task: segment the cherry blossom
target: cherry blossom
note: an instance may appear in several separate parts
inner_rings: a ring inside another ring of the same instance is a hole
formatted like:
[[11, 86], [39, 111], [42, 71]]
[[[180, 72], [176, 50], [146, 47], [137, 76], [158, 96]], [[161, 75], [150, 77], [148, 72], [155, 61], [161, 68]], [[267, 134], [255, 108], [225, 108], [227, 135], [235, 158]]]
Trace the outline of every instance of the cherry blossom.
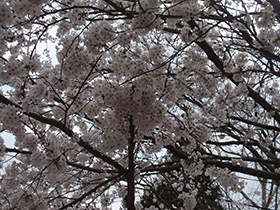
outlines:
[[[154, 0], [77, 0], [73, 1], [59, 0], [17, 0], [13, 1], [3, 0], [0, 4], [0, 105], [0, 197], [1, 209], [114, 209], [118, 207], [125, 209], [225, 209], [229, 206], [241, 209], [279, 209], [279, 125], [280, 121], [279, 68], [279, 39], [280, 3], [273, 0], [232, 1]], [[15, 140], [10, 147], [4, 136], [9, 132]], [[250, 186], [257, 186], [249, 191]]]

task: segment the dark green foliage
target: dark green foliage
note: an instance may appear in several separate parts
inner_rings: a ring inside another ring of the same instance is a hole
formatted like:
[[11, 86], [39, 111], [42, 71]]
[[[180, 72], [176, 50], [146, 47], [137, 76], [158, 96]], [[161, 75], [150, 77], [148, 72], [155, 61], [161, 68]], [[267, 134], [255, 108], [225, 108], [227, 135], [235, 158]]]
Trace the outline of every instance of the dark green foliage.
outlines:
[[[194, 210], [225, 210], [221, 204], [220, 200], [221, 194], [219, 186], [213, 184], [209, 177], [203, 174], [195, 177], [195, 178], [190, 177], [185, 171], [181, 170], [180, 171], [165, 173], [158, 176], [155, 180], [162, 179], [162, 181], [155, 190], [154, 186], [148, 191], [143, 194], [141, 204], [142, 202], [143, 207], [148, 208], [152, 206], [159, 208], [160, 204], [164, 204], [164, 209], [181, 209], [183, 206], [183, 200], [178, 197], [180, 193], [177, 188], [183, 187], [183, 191], [188, 193], [192, 193], [190, 189], [196, 189], [197, 194], [196, 197], [197, 204]], [[185, 178], [181, 181], [177, 180], [179, 174]], [[174, 183], [181, 183], [175, 187], [171, 185]], [[154, 198], [157, 198], [155, 203]], [[177, 174], [177, 176], [174, 175]]]

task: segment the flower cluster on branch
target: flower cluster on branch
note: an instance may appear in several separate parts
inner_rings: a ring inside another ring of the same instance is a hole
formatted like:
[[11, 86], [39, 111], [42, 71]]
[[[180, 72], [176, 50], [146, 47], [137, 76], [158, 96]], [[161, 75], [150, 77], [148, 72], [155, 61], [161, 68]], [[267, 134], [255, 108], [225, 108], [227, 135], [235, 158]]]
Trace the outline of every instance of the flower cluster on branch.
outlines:
[[[280, 73], [280, 3], [275, 0], [230, 1], [202, 0], [77, 0], [73, 1], [59, 0], [3, 0], [0, 4], [0, 105], [0, 131], [3, 136], [8, 132], [15, 138], [13, 147], [7, 145], [8, 140], [0, 136], [0, 199], [1, 209], [104, 209], [114, 208], [114, 202], [121, 197], [123, 208], [131, 209], [225, 209], [228, 204], [238, 208], [279, 209], [280, 153], [280, 109], [279, 79]], [[247, 193], [245, 179], [258, 183], [262, 192], [261, 199], [257, 199], [259, 195]], [[235, 194], [241, 196], [237, 203]]]

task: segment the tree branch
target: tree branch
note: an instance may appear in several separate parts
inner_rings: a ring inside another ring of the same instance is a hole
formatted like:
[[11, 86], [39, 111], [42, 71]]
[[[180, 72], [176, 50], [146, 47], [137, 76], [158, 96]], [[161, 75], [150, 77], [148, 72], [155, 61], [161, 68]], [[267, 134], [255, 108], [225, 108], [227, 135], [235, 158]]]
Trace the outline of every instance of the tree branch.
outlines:
[[101, 159], [105, 162], [113, 166], [117, 169], [120, 174], [124, 175], [128, 174], [127, 173], [124, 167], [119, 164], [119, 163], [107, 156], [102, 154], [102, 153], [90, 146], [89, 143], [86, 142], [81, 139], [77, 142], [77, 143], [85, 149], [90, 153], [94, 155], [96, 157]]
[[127, 11], [122, 7], [113, 2], [114, 1], [108, 0], [104, 0], [107, 4], [111, 6], [118, 11], [123, 14], [130, 18], [134, 17], [133, 16], [131, 12]]
[[[203, 162], [206, 165], [211, 165], [222, 168], [227, 168], [231, 171], [235, 172], [239, 172], [245, 174], [268, 179], [276, 180], [280, 180], [280, 174], [272, 172], [263, 171], [246, 167], [242, 167], [237, 165], [233, 165], [232, 163], [219, 161], [213, 160], [204, 159]], [[178, 150], [173, 146], [171, 145], [169, 145], [164, 148], [166, 148], [174, 155], [179, 158], [184, 159], [188, 159], [189, 157], [188, 155]]]
[[120, 175], [116, 175], [118, 176], [114, 176], [99, 184], [95, 187], [89, 191], [73, 201], [65, 205], [62, 205], [64, 206], [58, 209], [61, 210], [68, 208], [69, 207], [75, 206], [74, 205], [79, 202], [80, 202], [85, 198], [98, 190], [98, 189], [112, 181], [120, 177]]
[[[207, 56], [224, 75], [231, 81], [236, 85], [239, 85], [240, 83], [241, 82], [236, 82], [233, 78], [233, 74], [227, 73], [224, 71], [224, 67], [223, 63], [210, 46], [206, 41], [202, 41], [200, 42], [196, 41], [197, 45], [205, 52]], [[248, 91], [248, 95], [258, 104], [264, 109], [268, 112], [275, 111], [274, 115], [273, 113], [273, 117], [280, 125], [280, 116], [278, 112], [263, 98], [256, 92], [251, 88], [247, 86]]]
[[272, 172], [268, 172], [259, 170], [246, 167], [243, 167], [226, 162], [211, 160], [206, 160], [202, 162], [207, 165], [211, 165], [222, 168], [227, 168], [231, 171], [238, 172], [245, 174], [255, 176], [253, 177], [258, 177], [267, 179], [276, 180], [280, 180], [280, 174]]
[[88, 171], [96, 173], [116, 173], [119, 171], [113, 170], [106, 170], [98, 169], [90, 167], [75, 163], [68, 161], [67, 162], [68, 165], [79, 169]]
[[[122, 175], [126, 175], [126, 170], [118, 163], [109, 157], [100, 153], [100, 152], [96, 150], [88, 143], [84, 141], [81, 138], [76, 142], [85, 149], [96, 157], [101, 159], [105, 162], [115, 167]], [[74, 136], [74, 132], [62, 123], [54, 119], [44, 117], [44, 116], [35, 113], [23, 112], [23, 114], [37, 120], [41, 122], [55, 127], [58, 128], [66, 134], [67, 136], [72, 137]], [[14, 103], [2, 95], [0, 93], [0, 102], [5, 104], [8, 105], [12, 105], [20, 109], [22, 109], [20, 106]]]
[[234, 116], [230, 116], [229, 118], [233, 120], [235, 120], [248, 124], [253, 125], [257, 127], [264, 128], [262, 129], [274, 130], [279, 132], [280, 130], [280, 128], [275, 126], [267, 125], [256, 122], [251, 121], [243, 118]]
[[5, 152], [10, 152], [14, 153], [23, 154], [31, 155], [33, 153], [30, 151], [20, 150], [13, 148], [5, 148]]
[[[236, 82], [233, 78], [233, 74], [225, 72], [223, 63], [218, 56], [211, 47], [206, 41], [196, 41], [196, 43], [206, 54], [209, 60], [211, 60], [220, 71], [231, 81], [236, 85], [239, 85], [239, 82]], [[280, 125], [280, 114], [263, 98], [256, 92], [254, 90], [247, 86], [248, 91], [248, 95], [258, 104], [262, 106], [267, 112], [275, 111], [275, 113], [273, 117]], [[177, 34], [180, 34], [180, 31], [176, 29], [164, 28], [163, 29], [164, 31]], [[189, 21], [189, 23], [192, 28], [196, 26], [195, 22], [193, 21]], [[278, 56], [276, 60], [279, 60]]]
[[128, 140], [128, 171], [127, 175], [128, 191], [127, 193], [126, 200], [128, 210], [135, 210], [135, 189], [134, 172], [135, 168], [134, 159], [134, 150], [135, 144], [134, 140], [135, 136], [135, 127], [133, 124], [133, 120], [131, 115], [129, 118], [130, 125], [129, 128], [130, 137]]

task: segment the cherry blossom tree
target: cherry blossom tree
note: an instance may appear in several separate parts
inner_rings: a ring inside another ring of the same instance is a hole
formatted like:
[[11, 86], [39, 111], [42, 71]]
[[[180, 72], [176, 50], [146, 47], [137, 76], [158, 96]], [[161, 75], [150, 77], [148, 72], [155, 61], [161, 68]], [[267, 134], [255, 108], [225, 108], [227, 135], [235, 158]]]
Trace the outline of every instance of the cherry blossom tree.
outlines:
[[[0, 137], [1, 176], [0, 183], [0, 209], [110, 209], [115, 201], [119, 198], [123, 209], [187, 209], [192, 210], [201, 206], [206, 209], [225, 208], [279, 209], [280, 153], [280, 89], [279, 85], [280, 69], [280, 4], [277, 0], [75, 0], [2, 0], [0, 4], [0, 123], [1, 133], [8, 132], [15, 137], [14, 147], [8, 147]], [[163, 189], [170, 189], [173, 201], [169, 202], [158, 193]], [[144, 207], [143, 200], [149, 194], [151, 204]], [[252, 183], [257, 184], [256, 190], [251, 188]], [[51, 46], [55, 46], [55, 50], [50, 50]], [[201, 194], [205, 200], [201, 202]]]

